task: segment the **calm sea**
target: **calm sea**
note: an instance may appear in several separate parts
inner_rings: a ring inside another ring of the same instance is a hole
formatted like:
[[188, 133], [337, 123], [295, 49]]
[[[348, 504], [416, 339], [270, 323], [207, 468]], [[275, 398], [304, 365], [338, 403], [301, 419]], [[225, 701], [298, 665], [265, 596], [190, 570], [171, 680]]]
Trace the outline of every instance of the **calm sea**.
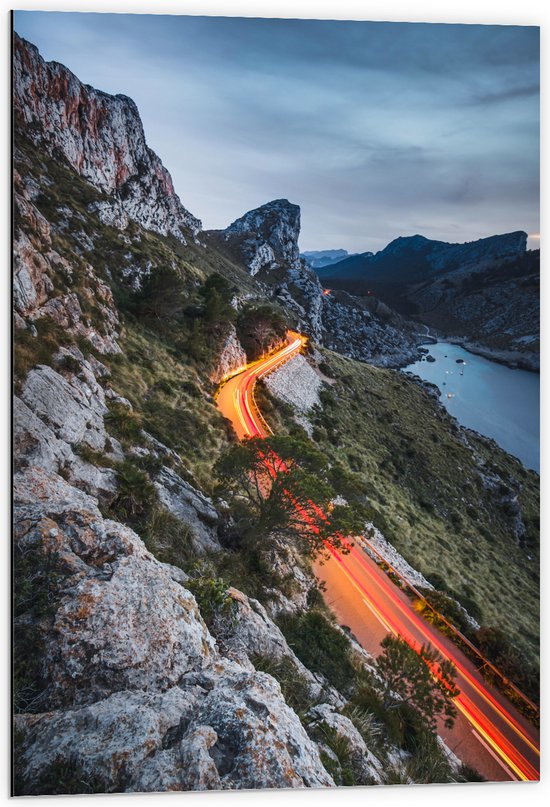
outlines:
[[[441, 391], [441, 400], [447, 409], [461, 424], [495, 440], [506, 451], [520, 459], [525, 466], [538, 472], [540, 468], [539, 422], [540, 402], [540, 378], [537, 373], [510, 368], [470, 353], [458, 346], [441, 342], [427, 347], [435, 362], [422, 360], [410, 365], [405, 369], [438, 386]], [[462, 359], [464, 364], [457, 363], [457, 359]]]

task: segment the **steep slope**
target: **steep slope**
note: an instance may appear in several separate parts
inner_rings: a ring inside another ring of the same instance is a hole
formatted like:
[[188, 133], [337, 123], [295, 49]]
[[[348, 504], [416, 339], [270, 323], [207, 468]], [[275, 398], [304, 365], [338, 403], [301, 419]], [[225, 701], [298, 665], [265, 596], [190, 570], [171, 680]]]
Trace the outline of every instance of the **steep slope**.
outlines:
[[72, 168], [98, 190], [102, 196], [93, 204], [102, 222], [124, 229], [130, 219], [149, 229], [164, 235], [171, 234], [184, 243], [187, 237], [193, 237], [201, 229], [201, 222], [184, 208], [175, 192], [171, 178], [158, 157], [147, 146], [140, 117], [135, 103], [124, 95], [110, 96], [82, 83], [65, 67], [57, 62], [47, 63], [40, 57], [37, 48], [14, 34], [13, 66], [14, 94], [13, 98], [15, 121], [24, 125], [28, 138], [54, 156], [61, 155]]
[[266, 298], [271, 299], [289, 313], [295, 326], [312, 336], [315, 341], [351, 357], [383, 366], [401, 366], [417, 354], [417, 346], [420, 339], [417, 327], [378, 301], [361, 299], [344, 292], [332, 292], [322, 286], [315, 272], [300, 255], [298, 244], [300, 229], [300, 207], [283, 199], [274, 201], [248, 212], [223, 231], [208, 231], [203, 234], [207, 243], [213, 245], [234, 261], [244, 263], [258, 282]]
[[[336, 783], [363, 784], [409, 778], [409, 755], [399, 750], [383, 724], [377, 733], [352, 703], [369, 673], [371, 660], [333, 621], [320, 602], [309, 559], [273, 534], [256, 534], [256, 546], [237, 547], [227, 501], [214, 501], [214, 463], [234, 439], [213, 402], [214, 380], [245, 360], [233, 324], [248, 302], [265, 302], [265, 291], [238, 261], [191, 238], [197, 227], [171, 193], [169, 178], [144, 142], [142, 126], [131, 102], [86, 88], [60, 65], [45, 65], [32, 45], [15, 40], [14, 316], [14, 603], [15, 793], [24, 794], [331, 786]], [[329, 663], [336, 653], [342, 692], [320, 671], [312, 672], [291, 648], [273, 619], [298, 612], [307, 620], [300, 635], [309, 642], [323, 629]], [[457, 773], [430, 734], [428, 746], [437, 776], [448, 780]], [[238, 581], [266, 604], [232, 587]], [[292, 235], [284, 260], [296, 256]], [[283, 232], [275, 215], [272, 231]]]

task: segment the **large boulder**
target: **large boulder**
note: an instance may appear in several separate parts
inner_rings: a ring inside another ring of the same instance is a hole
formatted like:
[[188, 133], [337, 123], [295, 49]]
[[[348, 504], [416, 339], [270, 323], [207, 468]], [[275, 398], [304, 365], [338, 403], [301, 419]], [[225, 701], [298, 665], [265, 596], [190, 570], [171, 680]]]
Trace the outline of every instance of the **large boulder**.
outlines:
[[104, 424], [104, 417], [108, 412], [102, 387], [96, 382], [93, 374], [85, 378], [66, 378], [47, 365], [39, 365], [30, 371], [23, 386], [21, 397], [34, 414], [50, 428], [57, 438], [74, 445], [84, 443], [94, 450], [100, 451], [104, 449], [107, 436]]
[[195, 551], [199, 554], [203, 554], [208, 551], [216, 551], [221, 548], [217, 536], [217, 527], [220, 517], [211, 500], [183, 479], [171, 468], [163, 466], [154, 482], [161, 502], [170, 512], [191, 529], [191, 536]]
[[331, 786], [335, 783], [322, 765], [317, 747], [308, 737], [297, 716], [284, 702], [277, 683], [266, 674], [245, 672], [230, 662], [220, 660], [207, 671], [163, 692], [123, 691], [98, 702], [69, 711], [17, 716], [16, 725], [22, 738], [22, 775], [30, 792], [29, 783], [41, 781], [57, 763], [69, 764], [82, 784], [82, 792], [92, 785], [103, 791], [167, 791]]

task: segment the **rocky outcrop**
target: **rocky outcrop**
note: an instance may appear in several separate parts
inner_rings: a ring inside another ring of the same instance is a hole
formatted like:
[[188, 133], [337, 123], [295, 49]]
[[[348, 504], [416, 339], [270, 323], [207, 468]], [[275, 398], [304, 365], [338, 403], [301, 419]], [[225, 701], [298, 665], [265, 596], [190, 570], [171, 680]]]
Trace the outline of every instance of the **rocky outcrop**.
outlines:
[[191, 529], [191, 539], [196, 553], [201, 555], [208, 551], [215, 551], [220, 549], [216, 528], [220, 520], [219, 514], [213, 505], [211, 500], [183, 479], [173, 470], [164, 466], [159, 473], [155, 481], [160, 500], [167, 509]]
[[211, 232], [208, 234], [216, 239], [225, 241], [230, 248], [237, 252], [248, 268], [251, 275], [255, 275], [262, 270], [270, 270], [282, 266], [299, 269], [302, 264], [298, 247], [298, 237], [300, 229], [300, 207], [284, 199], [278, 199], [248, 212], [224, 230]]
[[298, 244], [300, 229], [300, 208], [286, 200], [275, 200], [247, 213], [223, 231], [210, 231], [205, 234], [209, 243], [229, 254], [231, 258], [245, 264], [249, 272], [257, 277], [264, 294], [286, 310], [290, 319], [298, 329], [308, 334], [318, 343], [351, 357], [381, 366], [404, 366], [415, 359], [420, 338], [415, 327], [379, 301], [361, 299], [342, 292], [334, 292], [323, 288], [316, 273], [300, 255]]
[[[46, 317], [68, 334], [86, 338], [99, 353], [116, 353], [120, 350], [117, 344], [119, 321], [111, 290], [107, 284], [99, 278], [91, 265], [85, 262], [77, 267], [64, 257], [54, 248], [52, 227], [34, 204], [37, 189], [33, 179], [21, 177], [16, 170], [14, 180], [14, 207], [17, 219], [13, 248], [13, 268], [14, 272], [13, 297], [16, 327], [29, 329], [36, 336], [35, 322]], [[83, 279], [78, 285], [78, 293], [69, 289], [75, 282], [77, 273]], [[66, 291], [59, 290], [64, 284]], [[95, 317], [89, 316], [92, 310]]]
[[315, 744], [308, 738], [297, 717], [282, 700], [278, 684], [268, 675], [244, 671], [234, 664], [226, 661], [215, 664], [204, 674], [190, 676], [179, 685], [164, 692], [125, 691], [85, 707], [60, 713], [20, 716], [17, 720], [18, 728], [25, 734], [24, 773], [28, 781], [36, 781], [58, 761], [69, 759], [84, 780], [100, 781], [101, 790], [135, 792], [331, 786], [334, 782], [321, 763]]
[[381, 557], [407, 581], [413, 587], [419, 586], [426, 589], [434, 589], [433, 585], [417, 570], [412, 567], [395, 548], [371, 522], [365, 525], [367, 532], [367, 541], [363, 541], [359, 538], [362, 547], [376, 562], [380, 561]]
[[[78, 456], [79, 447], [83, 445], [95, 451], [103, 452], [115, 462], [124, 456], [117, 439], [107, 434], [104, 419], [106, 413], [105, 392], [98, 380], [109, 371], [96, 359], [86, 360], [77, 348], [61, 348], [56, 359], [57, 370], [49, 366], [39, 365], [31, 370], [22, 386], [21, 397], [14, 397], [14, 451], [16, 468], [39, 467], [49, 474], [62, 473], [75, 486], [96, 497], [111, 499], [115, 489], [115, 472], [107, 467], [98, 467]], [[63, 370], [63, 359], [68, 355], [79, 369], [77, 373]]]
[[313, 742], [308, 738], [296, 715], [283, 701], [279, 686], [271, 677], [220, 657], [192, 596], [177, 579], [177, 571], [155, 560], [132, 529], [101, 517], [94, 500], [59, 478], [30, 467], [19, 474], [15, 484], [16, 548], [28, 554], [39, 549], [55, 559], [58, 582], [42, 672], [44, 686], [38, 713], [18, 715], [16, 722], [22, 738], [23, 779], [35, 784], [59, 759], [100, 780], [105, 789], [137, 790], [316, 786], [332, 784]]
[[93, 207], [102, 222], [124, 229], [129, 218], [146, 228], [164, 235], [170, 234], [185, 243], [185, 233], [197, 234], [202, 224], [184, 208], [175, 192], [171, 177], [156, 154], [147, 145], [136, 104], [124, 95], [111, 96], [82, 83], [64, 66], [55, 62], [45, 63], [36, 47], [15, 35], [14, 40], [13, 72], [14, 104], [15, 120], [24, 126], [26, 135], [53, 156], [62, 156], [72, 168], [104, 196]]
[[[230, 608], [225, 612], [217, 615], [210, 626], [210, 631], [214, 635], [223, 654], [241, 663], [248, 661], [254, 663], [258, 657], [276, 665], [284, 661], [296, 679], [306, 686], [312, 702], [326, 701], [336, 708], [342, 708], [345, 704], [345, 698], [319, 673], [313, 673], [304, 666], [289, 646], [282, 632], [272, 620], [260, 602], [233, 588], [229, 588], [227, 593], [230, 600]], [[364, 665], [366, 661], [361, 658], [357, 663]]]
[[244, 368], [247, 362], [247, 358], [246, 353], [239, 340], [234, 325], [231, 324], [228, 330], [228, 334], [224, 341], [219, 354], [215, 368], [210, 377], [213, 383], [218, 384], [225, 378], [236, 371]]
[[294, 410], [294, 418], [306, 431], [311, 438], [313, 427], [307, 415], [312, 409], [320, 404], [319, 392], [322, 386], [322, 381], [320, 376], [309, 363], [304, 356], [298, 355], [287, 362], [274, 372], [265, 377], [264, 382], [271, 393], [276, 397], [291, 405]]
[[76, 381], [65, 378], [49, 366], [39, 365], [30, 371], [23, 387], [22, 400], [29, 405], [37, 416], [50, 427], [59, 439], [71, 444], [84, 443], [94, 450], [100, 451], [104, 449], [107, 436], [104, 424], [104, 416], [108, 411], [106, 406], [102, 387], [95, 381], [95, 377]]

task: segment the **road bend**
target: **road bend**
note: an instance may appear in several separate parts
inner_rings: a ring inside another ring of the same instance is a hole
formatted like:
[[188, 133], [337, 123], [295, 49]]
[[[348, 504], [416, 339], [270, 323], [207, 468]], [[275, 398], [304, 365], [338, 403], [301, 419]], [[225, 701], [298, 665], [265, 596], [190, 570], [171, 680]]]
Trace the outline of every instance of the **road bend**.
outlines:
[[[441, 724], [437, 731], [460, 759], [477, 770], [490, 781], [538, 781], [540, 768], [539, 731], [517, 711], [500, 692], [486, 682], [476, 666], [452, 641], [419, 615], [406, 595], [369, 556], [358, 539], [351, 546], [347, 555], [331, 549], [331, 559], [323, 563], [315, 561], [316, 576], [325, 583], [325, 600], [340, 622], [348, 627], [366, 650], [376, 656], [381, 652], [380, 643], [388, 633], [400, 636], [416, 649], [428, 642], [456, 666], [460, 694], [455, 700], [459, 713], [453, 729], [447, 729]], [[275, 353], [250, 364], [225, 381], [217, 393], [217, 404], [223, 415], [231, 421], [239, 438], [268, 436], [269, 429], [256, 406], [253, 393], [256, 381], [274, 370], [289, 359], [298, 354], [307, 340], [297, 332], [288, 332], [286, 345]]]

